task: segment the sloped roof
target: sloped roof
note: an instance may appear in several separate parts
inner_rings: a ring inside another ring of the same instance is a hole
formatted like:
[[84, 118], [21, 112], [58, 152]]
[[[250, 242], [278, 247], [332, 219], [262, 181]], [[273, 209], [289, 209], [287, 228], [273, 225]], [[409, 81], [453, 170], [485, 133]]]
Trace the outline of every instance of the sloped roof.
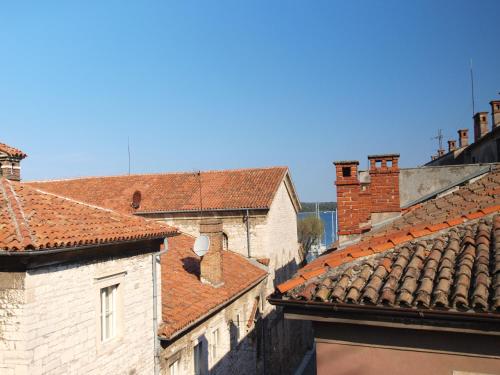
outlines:
[[200, 258], [193, 252], [194, 238], [185, 234], [180, 234], [169, 239], [169, 251], [161, 257], [162, 275], [162, 304], [163, 324], [160, 328], [160, 335], [168, 339], [173, 338], [181, 331], [241, 293], [255, 285], [267, 276], [267, 272], [253, 264], [246, 258], [230, 251], [223, 251], [223, 274], [224, 284], [218, 288], [202, 283], [199, 278], [200, 266]]
[[[215, 210], [248, 208], [253, 209], [268, 209], [280, 184], [288, 172], [288, 168], [284, 167], [212, 171], [197, 173], [175, 173], [82, 178], [75, 179], [34, 182], [27, 183], [40, 189], [125, 213], [140, 213], [174, 211], [200, 211], [200, 180], [201, 182], [202, 202], [203, 210]], [[136, 210], [132, 206], [132, 197], [136, 191], [140, 192], [140, 202]]]
[[324, 303], [377, 305], [408, 309], [437, 309], [441, 311], [480, 312], [489, 312], [500, 313], [500, 215], [495, 215], [447, 230], [432, 238], [407, 243], [385, 252], [349, 262], [339, 267], [335, 267], [308, 282], [286, 292], [285, 298], [307, 301], [315, 301]]
[[[498, 311], [498, 301], [478, 302], [485, 292], [483, 287], [487, 286], [486, 300], [500, 292], [497, 288], [500, 256], [496, 249], [496, 238], [500, 238], [499, 217], [492, 221], [493, 215], [500, 211], [500, 171], [496, 170], [475, 182], [462, 187], [453, 193], [427, 202], [414, 208], [395, 221], [363, 236], [357, 244], [323, 255], [299, 270], [295, 277], [277, 286], [276, 296], [285, 300], [322, 299], [316, 295], [325, 279], [331, 279], [331, 284], [323, 286], [329, 290], [322, 303], [374, 304], [386, 304], [393, 307], [430, 308], [477, 308], [486, 311]], [[469, 289], [471, 293], [463, 303], [457, 300], [459, 284], [463, 285], [463, 278], [457, 278], [466, 272], [462, 264], [469, 263], [466, 259], [472, 260], [475, 268], [470, 277]], [[475, 270], [484, 260], [493, 264], [492, 272], [479, 275]], [[384, 299], [383, 287], [387, 283], [397, 295], [394, 301]], [[443, 290], [447, 283], [441, 280], [450, 275], [440, 273], [445, 266], [451, 271], [450, 288]], [[439, 292], [448, 293], [448, 305], [441, 306], [438, 298]], [[433, 270], [439, 273], [430, 283], [423, 274]], [[418, 295], [418, 290], [431, 295], [426, 304]], [[344, 288], [345, 295], [337, 288], [338, 296], [332, 293], [337, 286]], [[398, 273], [398, 279], [391, 279], [391, 272]], [[394, 272], [396, 262], [402, 266]], [[453, 257], [453, 264], [448, 263]]]
[[166, 225], [136, 217], [115, 212], [108, 209], [93, 206], [49, 193], [15, 182], [1, 178], [0, 183], [0, 249], [6, 251], [19, 251], [77, 247], [85, 245], [93, 245], [152, 238], [161, 238], [178, 231]]
[[21, 159], [26, 157], [27, 155], [19, 149], [15, 148], [3, 143], [0, 143], [0, 153], [4, 153], [12, 157], [21, 158]]

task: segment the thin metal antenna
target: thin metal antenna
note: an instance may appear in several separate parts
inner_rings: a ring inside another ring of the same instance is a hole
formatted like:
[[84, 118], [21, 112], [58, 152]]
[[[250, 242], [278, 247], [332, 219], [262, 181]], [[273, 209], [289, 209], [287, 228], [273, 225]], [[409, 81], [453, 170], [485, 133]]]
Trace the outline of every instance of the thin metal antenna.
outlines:
[[201, 171], [199, 171], [197, 172], [199, 184], [199, 190], [200, 208], [200, 216], [202, 216], [203, 207], [202, 198], [202, 180]]
[[127, 138], [128, 154], [128, 175], [130, 175], [131, 171], [131, 162], [130, 145], [130, 140], [128, 136]]
[[437, 136], [431, 138], [431, 140], [437, 139], [439, 143], [439, 150], [442, 150], [443, 148], [443, 146], [442, 141], [444, 137], [442, 133], [442, 129], [438, 129], [438, 132]]
[[473, 72], [472, 59], [470, 59], [470, 68], [471, 86], [472, 104], [472, 114], [474, 117], [475, 113], [475, 103], [474, 84], [474, 79]]

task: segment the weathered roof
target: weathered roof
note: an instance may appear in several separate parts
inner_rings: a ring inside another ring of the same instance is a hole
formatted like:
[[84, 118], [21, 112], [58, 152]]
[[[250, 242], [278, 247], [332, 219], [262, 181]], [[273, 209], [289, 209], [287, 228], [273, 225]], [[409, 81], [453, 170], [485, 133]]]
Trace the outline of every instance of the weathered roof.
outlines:
[[163, 324], [160, 328], [160, 335], [167, 339], [172, 339], [182, 331], [208, 314], [218, 309], [224, 304], [258, 283], [267, 276], [267, 272], [255, 265], [242, 256], [230, 251], [223, 251], [223, 276], [224, 284], [217, 288], [201, 282], [199, 278], [200, 266], [200, 258], [193, 252], [194, 238], [185, 234], [180, 234], [169, 239], [169, 251], [161, 257], [162, 273], [162, 304]]
[[27, 155], [19, 149], [15, 148], [3, 143], [0, 143], [0, 153], [4, 153], [8, 155], [9, 156], [17, 158], [25, 158]]
[[449, 229], [435, 237], [407, 243], [385, 252], [349, 262], [340, 267], [335, 267], [318, 277], [285, 293], [284, 298], [332, 303], [379, 305], [397, 308], [430, 309], [438, 309], [442, 311], [483, 312], [500, 312], [500, 215], [495, 215], [494, 219], [490, 217]]
[[[28, 182], [30, 186], [89, 203], [127, 213], [169, 212], [176, 211], [200, 211], [200, 185], [201, 187], [201, 201], [203, 210], [246, 209], [268, 209], [280, 184], [288, 172], [288, 168], [284, 167], [267, 168], [212, 171], [197, 173], [175, 173], [105, 177], [96, 177], [36, 182]], [[132, 207], [132, 198], [135, 192], [141, 193], [138, 208]]]
[[[277, 286], [276, 296], [285, 300], [321, 300], [325, 303], [343, 303], [361, 305], [387, 305], [393, 307], [463, 309], [489, 311], [498, 311], [500, 254], [496, 246], [500, 233], [500, 217], [494, 215], [500, 211], [500, 171], [494, 171], [488, 175], [448, 195], [424, 203], [407, 212], [400, 218], [372, 232], [365, 234], [358, 243], [324, 255], [299, 270], [295, 277]], [[470, 260], [473, 265], [469, 278], [467, 301], [460, 300], [462, 285], [465, 281], [466, 265], [471, 266]], [[481, 264], [485, 262], [492, 265], [488, 273]], [[436, 274], [431, 280], [429, 276], [434, 270]], [[449, 299], [442, 303], [444, 293]], [[393, 292], [392, 299], [386, 297]]]
[[146, 239], [159, 238], [178, 232], [174, 228], [156, 222], [148, 221], [142, 218], [126, 215], [52, 194], [15, 182], [1, 178], [0, 183], [0, 250], [9, 251], [19, 251], [63, 248]]

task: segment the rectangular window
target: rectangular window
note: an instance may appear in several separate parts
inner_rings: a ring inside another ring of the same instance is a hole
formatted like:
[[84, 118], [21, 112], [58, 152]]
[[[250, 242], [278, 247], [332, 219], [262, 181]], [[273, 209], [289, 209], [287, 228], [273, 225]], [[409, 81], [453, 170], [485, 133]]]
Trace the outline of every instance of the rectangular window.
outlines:
[[116, 333], [116, 315], [117, 313], [116, 308], [117, 292], [118, 284], [107, 287], [100, 289], [100, 302], [101, 312], [100, 316], [101, 326], [101, 341], [106, 341], [111, 339], [115, 337]]
[[202, 370], [202, 362], [203, 344], [204, 343], [200, 342], [193, 348], [194, 362], [194, 374], [197, 375], [203, 375]]
[[169, 367], [169, 375], [179, 375], [180, 373], [180, 360], [176, 360], [170, 364]]
[[211, 355], [213, 360], [215, 360], [219, 357], [217, 357], [218, 348], [220, 344], [220, 329], [218, 328], [212, 332], [212, 342]]

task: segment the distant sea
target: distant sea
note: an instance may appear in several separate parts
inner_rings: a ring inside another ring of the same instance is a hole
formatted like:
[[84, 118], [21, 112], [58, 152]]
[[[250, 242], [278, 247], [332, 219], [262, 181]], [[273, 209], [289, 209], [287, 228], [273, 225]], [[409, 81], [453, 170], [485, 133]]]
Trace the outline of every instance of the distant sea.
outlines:
[[[336, 231], [337, 233], [336, 224], [336, 211], [319, 211], [319, 218], [323, 221], [324, 227], [324, 231], [323, 235], [321, 239], [321, 243], [322, 247], [324, 246], [328, 246], [336, 240]], [[298, 215], [298, 219], [300, 220], [312, 215], [315, 216], [317, 212], [300, 212]]]

